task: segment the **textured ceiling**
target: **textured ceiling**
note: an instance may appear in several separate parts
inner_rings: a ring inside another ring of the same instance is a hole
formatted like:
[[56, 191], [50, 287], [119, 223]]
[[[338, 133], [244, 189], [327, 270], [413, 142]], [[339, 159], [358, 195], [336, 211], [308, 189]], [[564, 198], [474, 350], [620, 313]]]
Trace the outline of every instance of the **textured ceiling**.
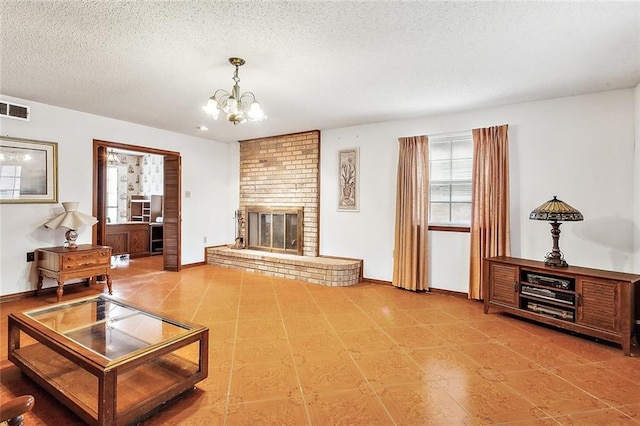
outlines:
[[[282, 2], [246, 1], [202, 2], [4, 1], [0, 3], [1, 22], [0, 92], [7, 95], [221, 141], [232, 141], [316, 129], [325, 129], [630, 87], [640, 84], [640, 2], [404, 2], [392, 1]], [[233, 69], [226, 59], [238, 55], [248, 62], [240, 69], [241, 89], [254, 92], [269, 117], [265, 122], [234, 126], [222, 119], [214, 121], [203, 114], [201, 107], [217, 88], [231, 89]], [[210, 127], [208, 133], [195, 130], [200, 124]]]

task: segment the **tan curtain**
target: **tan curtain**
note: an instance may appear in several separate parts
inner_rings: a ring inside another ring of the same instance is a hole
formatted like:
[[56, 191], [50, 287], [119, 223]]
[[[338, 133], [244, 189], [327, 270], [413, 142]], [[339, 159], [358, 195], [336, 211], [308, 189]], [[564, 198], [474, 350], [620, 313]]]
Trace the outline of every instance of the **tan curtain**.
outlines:
[[397, 287], [416, 291], [428, 289], [428, 258], [427, 253], [428, 237], [428, 136], [417, 136], [415, 137], [399, 138], [399, 152], [396, 205], [394, 259], [393, 279], [392, 284]]
[[472, 184], [472, 216], [471, 220], [469, 298], [474, 299], [483, 299], [482, 281], [483, 273], [483, 259], [492, 256], [510, 256], [509, 203], [509, 176], [508, 125], [473, 130], [474, 150], [474, 156]]

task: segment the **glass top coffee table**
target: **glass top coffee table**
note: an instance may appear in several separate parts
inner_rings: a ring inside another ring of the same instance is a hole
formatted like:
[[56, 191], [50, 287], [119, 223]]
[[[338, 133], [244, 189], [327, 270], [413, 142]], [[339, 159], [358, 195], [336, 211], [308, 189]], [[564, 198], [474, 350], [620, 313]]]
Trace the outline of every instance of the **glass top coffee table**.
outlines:
[[9, 315], [9, 359], [25, 373], [89, 424], [102, 425], [128, 424], [148, 416], [164, 404], [173, 400], [191, 389], [208, 375], [208, 328], [188, 322], [175, 320], [106, 295], [100, 295]]

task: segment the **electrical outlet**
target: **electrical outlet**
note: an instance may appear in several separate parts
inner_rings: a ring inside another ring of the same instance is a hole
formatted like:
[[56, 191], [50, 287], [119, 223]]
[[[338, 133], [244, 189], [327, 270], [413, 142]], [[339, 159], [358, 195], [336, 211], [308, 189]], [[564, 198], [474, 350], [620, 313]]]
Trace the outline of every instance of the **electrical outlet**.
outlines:
[[207, 236], [204, 236], [203, 239], [203, 243], [207, 243]]
[[26, 261], [29, 262], [34, 262], [35, 260], [35, 252], [27, 252], [26, 257]]

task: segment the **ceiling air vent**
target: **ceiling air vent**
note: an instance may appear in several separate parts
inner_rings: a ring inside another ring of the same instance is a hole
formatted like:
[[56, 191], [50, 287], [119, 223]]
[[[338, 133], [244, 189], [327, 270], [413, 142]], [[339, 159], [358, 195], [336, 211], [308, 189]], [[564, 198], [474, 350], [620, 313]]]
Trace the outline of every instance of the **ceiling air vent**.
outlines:
[[0, 101], [0, 117], [7, 118], [12, 118], [22, 120], [29, 121], [29, 116], [30, 114], [28, 106], [19, 105], [3, 101]]

